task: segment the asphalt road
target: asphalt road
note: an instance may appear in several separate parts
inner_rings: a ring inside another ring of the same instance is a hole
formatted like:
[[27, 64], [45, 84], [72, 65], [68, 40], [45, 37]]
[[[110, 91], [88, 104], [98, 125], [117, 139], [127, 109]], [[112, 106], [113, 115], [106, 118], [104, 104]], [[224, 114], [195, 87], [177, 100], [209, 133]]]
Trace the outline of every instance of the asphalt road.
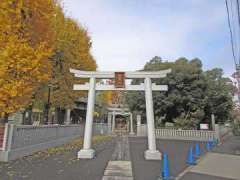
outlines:
[[0, 180], [101, 180], [104, 170], [107, 165], [107, 163], [111, 158], [115, 145], [115, 140], [110, 140], [97, 144], [94, 148], [96, 151], [97, 157], [93, 160], [77, 160], [77, 153], [80, 149], [75, 149], [69, 152], [48, 156], [42, 156], [35, 155], [26, 157], [7, 163], [0, 163]]
[[[145, 160], [143, 155], [145, 150], [147, 149], [147, 138], [139, 138], [131, 137], [133, 138], [129, 138], [130, 148], [130, 154], [132, 162], [133, 173], [136, 180], [155, 180], [161, 175], [162, 163], [161, 161], [157, 161], [155, 160], [149, 161]], [[175, 177], [180, 173], [186, 168], [189, 166], [186, 164], [188, 149], [190, 144], [194, 144], [195, 142], [175, 140], [157, 140], [157, 149], [161, 151], [162, 152], [167, 153], [169, 162], [169, 166], [170, 176]]]
[[[30, 156], [6, 163], [0, 163], [0, 180], [73, 180], [100, 180], [102, 177], [105, 169], [109, 160], [111, 160], [116, 149], [117, 143], [117, 138], [113, 138], [112, 140], [105, 141], [95, 145], [97, 157], [93, 160], [77, 160], [77, 153], [79, 148], [66, 152], [49, 156], [40, 156], [36, 155]], [[133, 175], [135, 180], [156, 180], [161, 174], [162, 161], [146, 161], [143, 156], [144, 152], [147, 148], [147, 138], [129, 137], [129, 143], [130, 159], [132, 162]], [[157, 140], [157, 149], [164, 153], [168, 153], [170, 176], [175, 177], [189, 166], [186, 163], [188, 149], [190, 144], [194, 144], [197, 142], [174, 140]], [[230, 180], [228, 179], [194, 173], [186, 173], [180, 180]], [[223, 144], [220, 148], [226, 149]], [[232, 146], [231, 150], [238, 148]], [[237, 141], [235, 138], [233, 142]]]

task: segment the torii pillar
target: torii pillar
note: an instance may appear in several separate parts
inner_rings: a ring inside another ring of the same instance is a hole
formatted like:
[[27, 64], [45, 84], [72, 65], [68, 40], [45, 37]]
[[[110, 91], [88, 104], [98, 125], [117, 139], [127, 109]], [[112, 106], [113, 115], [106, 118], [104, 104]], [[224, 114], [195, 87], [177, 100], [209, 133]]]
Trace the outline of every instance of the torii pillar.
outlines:
[[84, 134], [84, 138], [83, 149], [81, 149], [78, 153], [78, 158], [87, 159], [91, 159], [95, 156], [95, 152], [92, 148], [91, 150], [92, 132], [93, 116], [94, 112], [95, 98], [95, 87], [96, 81], [95, 77], [91, 77], [90, 80], [88, 95], [87, 112], [86, 117], [86, 121]]
[[146, 108], [147, 122], [148, 146], [148, 150], [146, 150], [144, 154], [146, 160], [147, 159], [152, 160], [157, 159], [155, 160], [161, 159], [161, 153], [157, 150], [156, 149], [156, 142], [155, 133], [154, 116], [153, 106], [152, 93], [152, 86], [151, 79], [149, 78], [145, 78], [145, 83], [144, 81], [145, 87], [145, 94]]

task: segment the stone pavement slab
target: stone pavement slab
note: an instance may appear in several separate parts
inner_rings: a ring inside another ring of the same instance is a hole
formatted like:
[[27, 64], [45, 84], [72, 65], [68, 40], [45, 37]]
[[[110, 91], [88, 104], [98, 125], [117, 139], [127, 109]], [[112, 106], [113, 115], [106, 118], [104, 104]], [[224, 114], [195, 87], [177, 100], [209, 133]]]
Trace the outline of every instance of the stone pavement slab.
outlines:
[[132, 177], [128, 177], [116, 176], [105, 176], [101, 179], [104, 180], [133, 180], [133, 178]]
[[109, 161], [108, 164], [108, 166], [107, 166], [109, 170], [117, 170], [115, 169], [126, 170], [131, 169], [131, 163], [128, 161]]
[[108, 164], [104, 172], [104, 176], [103, 176], [102, 180], [133, 180], [132, 165], [131, 160], [130, 162], [129, 144], [128, 137], [126, 136], [120, 136], [116, 138], [116, 143], [114, 151], [112, 155], [112, 160], [108, 162]]
[[240, 179], [240, 156], [226, 154], [214, 153], [207, 153], [205, 158], [201, 160], [198, 165], [197, 165], [190, 170], [190, 172], [198, 173], [203, 174], [220, 177], [234, 179]]
[[109, 161], [107, 166], [104, 172], [104, 176], [103, 176], [102, 180], [106, 180], [125, 179], [133, 180], [133, 176], [132, 171], [131, 161]]

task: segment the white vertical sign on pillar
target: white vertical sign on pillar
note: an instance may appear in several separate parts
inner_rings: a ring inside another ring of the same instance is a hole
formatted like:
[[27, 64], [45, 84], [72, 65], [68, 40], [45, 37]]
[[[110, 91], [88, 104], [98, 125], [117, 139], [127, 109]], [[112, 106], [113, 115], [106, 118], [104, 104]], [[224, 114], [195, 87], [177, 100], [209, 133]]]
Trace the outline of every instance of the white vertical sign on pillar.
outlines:
[[141, 136], [142, 135], [141, 126], [141, 115], [138, 114], [136, 117], [137, 119], [137, 136]]
[[133, 120], [132, 113], [130, 113], [130, 135], [134, 135], [133, 126]]
[[145, 78], [145, 91], [146, 107], [147, 121], [148, 145], [148, 150], [146, 150], [144, 154], [145, 158], [145, 159], [152, 160], [161, 160], [161, 153], [157, 150], [156, 149], [156, 141], [155, 134], [154, 117], [153, 105], [152, 92], [152, 87], [151, 78], [147, 78], [149, 77]]
[[112, 133], [114, 133], [115, 129], [115, 112], [113, 112], [112, 115]]
[[66, 110], [65, 121], [66, 126], [67, 125], [71, 124], [70, 113], [71, 115], [71, 110], [69, 109]]
[[84, 135], [84, 140], [83, 149], [81, 149], [78, 153], [78, 158], [87, 159], [91, 159], [95, 156], [95, 152], [92, 148], [91, 150], [92, 131], [93, 118], [95, 101], [95, 91], [96, 79], [93, 77], [91, 77], [90, 80], [89, 84], [90, 84], [88, 95], [88, 101], [87, 108], [86, 121]]
[[108, 134], [109, 134], [113, 131], [111, 130], [112, 126], [111, 128], [112, 122], [111, 124], [112, 118], [112, 114], [110, 113], [108, 113], [108, 120], [107, 118], [108, 124]]

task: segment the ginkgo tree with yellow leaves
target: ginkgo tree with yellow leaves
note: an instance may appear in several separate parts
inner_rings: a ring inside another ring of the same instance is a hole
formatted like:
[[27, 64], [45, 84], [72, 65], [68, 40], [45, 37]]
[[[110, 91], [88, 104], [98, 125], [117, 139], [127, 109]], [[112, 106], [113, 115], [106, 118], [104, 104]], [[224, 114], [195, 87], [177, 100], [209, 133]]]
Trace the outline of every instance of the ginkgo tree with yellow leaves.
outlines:
[[46, 103], [46, 87], [50, 84], [55, 87], [52, 93], [52, 105], [55, 107], [68, 107], [72, 106], [76, 97], [80, 96], [71, 90], [71, 86], [73, 79], [69, 72], [69, 67], [72, 67], [84, 70], [96, 70], [96, 63], [90, 52], [91, 45], [91, 41], [86, 30], [74, 20], [65, 16], [61, 7], [58, 1], [54, 0], [1, 0], [0, 3], [0, 117], [6, 116], [23, 108], [34, 105], [38, 101], [42, 101]]
[[53, 58], [54, 64], [54, 68], [52, 82], [55, 88], [53, 88], [51, 101], [54, 106], [63, 108], [67, 107], [71, 107], [74, 105], [74, 101], [80, 96], [82, 96], [82, 93], [76, 92], [72, 90], [74, 79], [72, 75], [69, 71], [69, 68], [74, 68], [84, 70], [96, 70], [96, 63], [90, 53], [91, 43], [90, 37], [88, 36], [87, 31], [78, 24], [75, 20], [68, 18], [64, 17], [61, 10], [57, 16], [57, 29], [58, 31], [56, 37], [56, 46]]
[[[45, 0], [37, 0], [33, 1], [27, 0], [2, 0], [0, 3], [0, 108], [1, 116], [6, 116], [22, 108], [26, 107], [31, 100], [32, 94], [39, 84], [50, 79], [51, 75], [51, 64], [48, 59], [52, 54], [52, 49], [45, 37], [49, 34], [53, 35], [54, 30], [51, 27], [51, 18], [53, 15], [55, 7], [51, 1]], [[39, 24], [39, 23], [43, 26], [49, 27], [41, 33], [35, 30], [39, 28], [33, 26]]]
[[42, 88], [43, 91], [39, 91], [40, 95], [37, 99], [43, 102], [45, 109], [49, 108], [48, 103], [48, 98], [49, 92], [51, 95], [50, 101], [51, 105], [51, 109], [55, 111], [55, 117], [58, 116], [58, 111], [60, 112], [66, 108], [71, 109], [73, 108], [77, 99], [82, 96], [86, 95], [86, 93], [78, 92], [72, 90], [73, 82], [77, 82], [69, 71], [69, 68], [75, 68], [83, 70], [96, 70], [97, 65], [95, 61], [90, 52], [91, 44], [91, 40], [86, 30], [79, 24], [73, 19], [65, 16], [60, 6], [56, 9], [55, 24], [54, 22], [56, 32], [55, 47], [53, 55], [50, 59], [51, 59], [53, 68], [51, 81], [49, 81], [51, 90], [47, 88]]

